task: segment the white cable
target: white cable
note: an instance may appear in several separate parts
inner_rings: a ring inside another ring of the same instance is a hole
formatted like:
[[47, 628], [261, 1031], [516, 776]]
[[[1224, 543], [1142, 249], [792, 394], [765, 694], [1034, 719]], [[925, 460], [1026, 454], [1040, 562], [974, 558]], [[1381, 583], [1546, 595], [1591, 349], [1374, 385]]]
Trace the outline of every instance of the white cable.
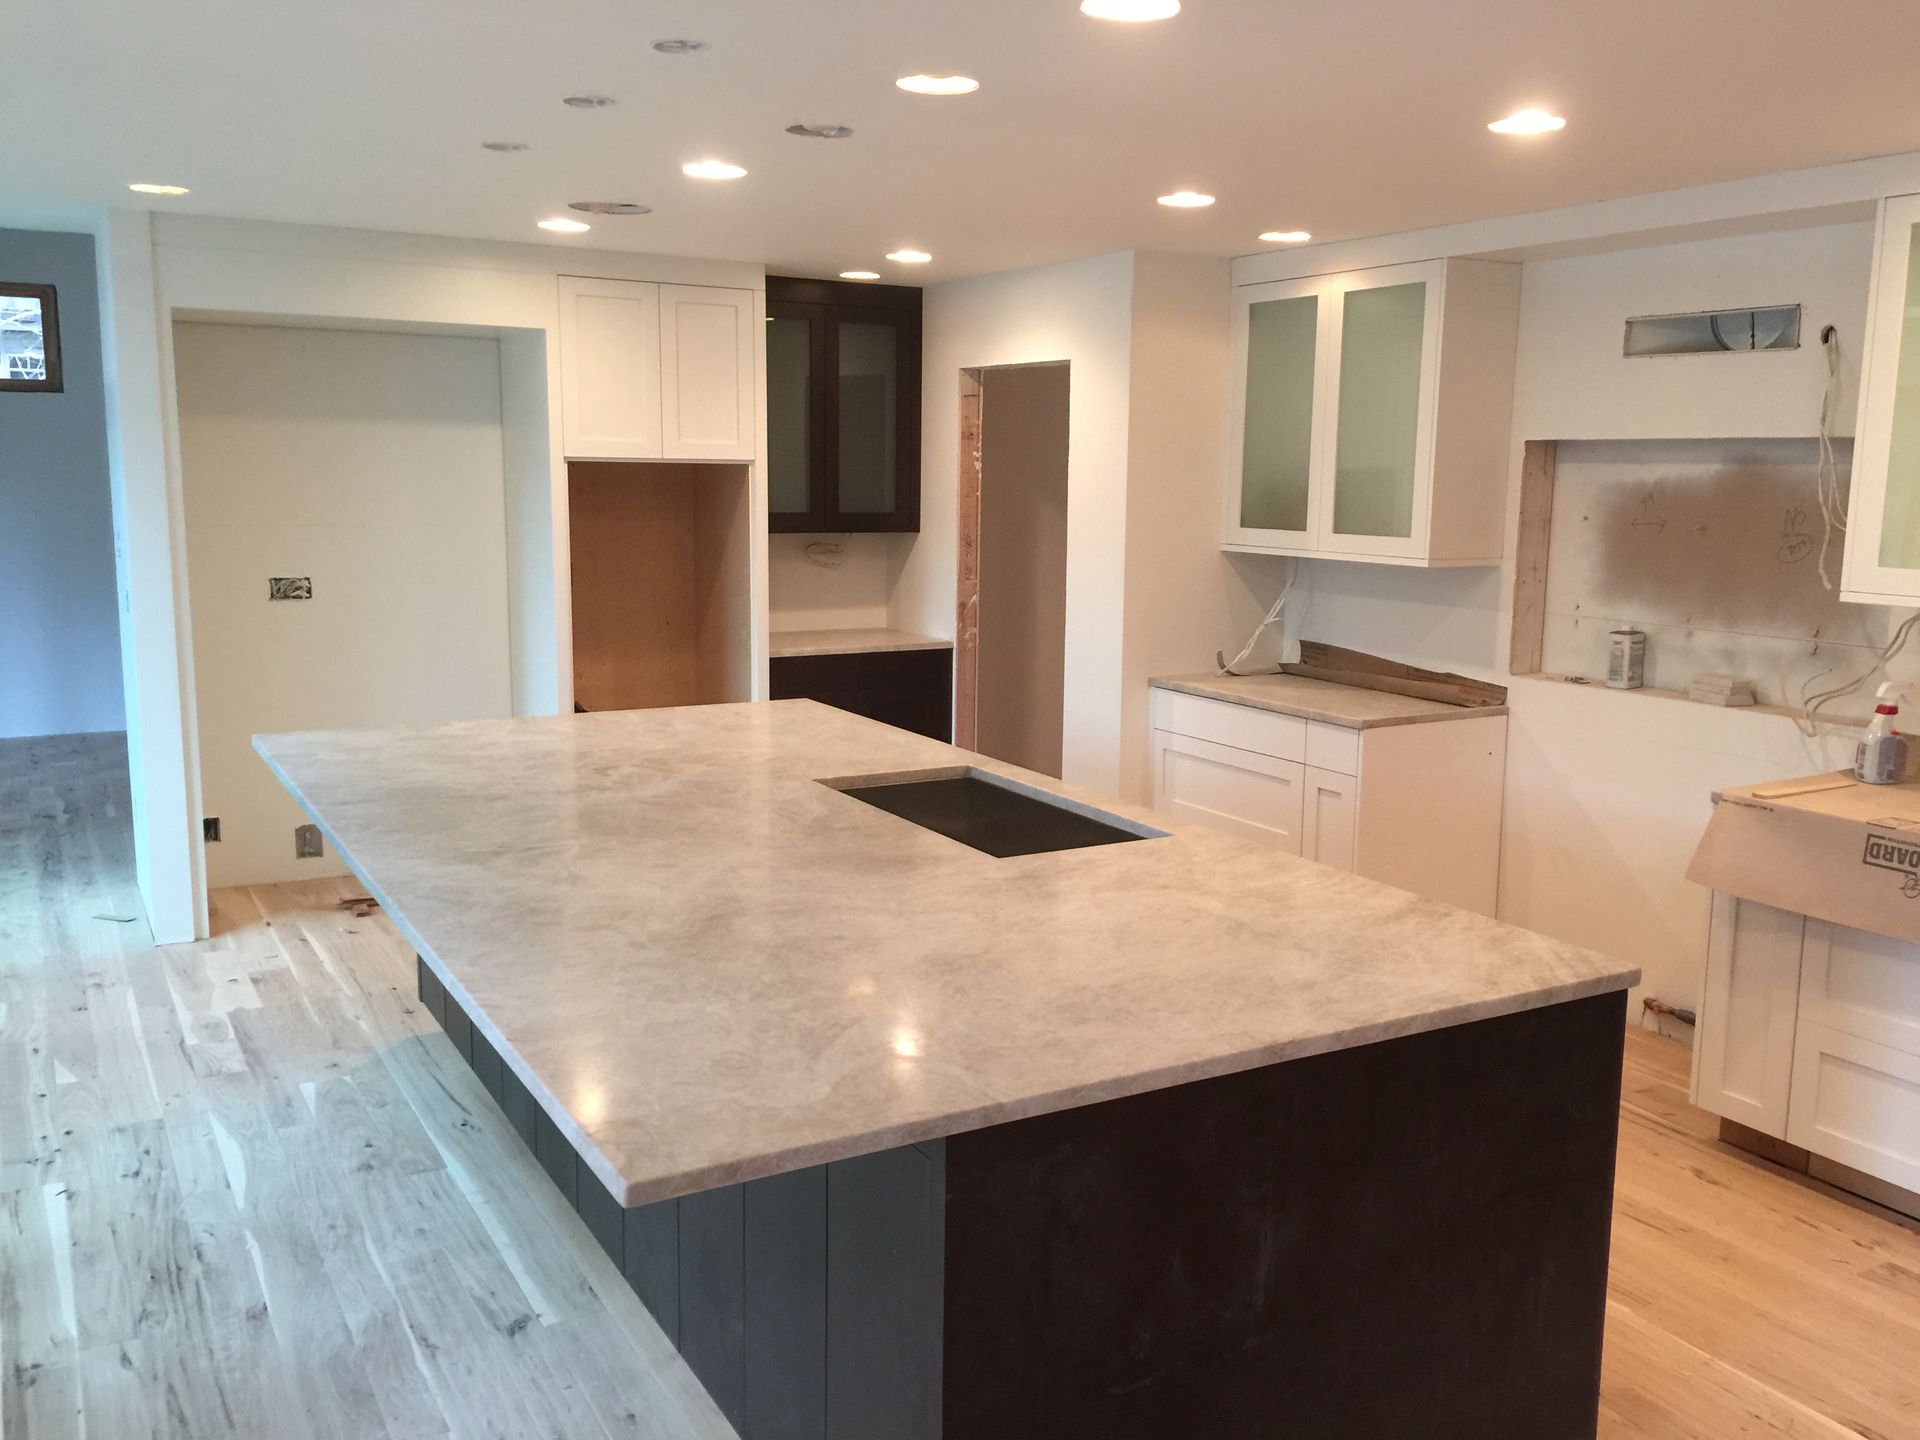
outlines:
[[815, 541], [805, 544], [803, 552], [806, 558], [816, 565], [831, 569], [841, 568], [845, 565], [847, 554], [852, 538], [850, 534], [840, 541]]
[[1845, 533], [1847, 526], [1846, 499], [1841, 490], [1837, 459], [1832, 440], [1834, 414], [1839, 392], [1839, 356], [1836, 329], [1828, 325], [1821, 334], [1826, 359], [1827, 376], [1819, 417], [1819, 450], [1816, 483], [1823, 523], [1823, 536], [1818, 559], [1818, 573], [1825, 588], [1830, 591], [1836, 588], [1827, 568], [1828, 557], [1835, 533]]
[[[1245, 662], [1256, 646], [1263, 633], [1281, 619], [1287, 599], [1298, 576], [1298, 564], [1290, 561], [1288, 578], [1278, 598], [1249, 638], [1246, 644], [1231, 662], [1224, 661], [1223, 652], [1216, 652], [1216, 661], [1221, 675], [1238, 675], [1244, 673], [1238, 668]], [[1275, 673], [1270, 670], [1256, 673]]]
[[[1808, 696], [1803, 685], [1801, 712], [1794, 717], [1797, 728], [1808, 738], [1816, 737], [1820, 721], [1817, 713], [1827, 705], [1858, 690], [1877, 672], [1893, 660], [1905, 646], [1916, 624], [1920, 622], [1920, 610], [1911, 615], [1897, 628], [1888, 644], [1852, 682]], [[1819, 677], [1811, 677], [1805, 684], [1809, 686]]]

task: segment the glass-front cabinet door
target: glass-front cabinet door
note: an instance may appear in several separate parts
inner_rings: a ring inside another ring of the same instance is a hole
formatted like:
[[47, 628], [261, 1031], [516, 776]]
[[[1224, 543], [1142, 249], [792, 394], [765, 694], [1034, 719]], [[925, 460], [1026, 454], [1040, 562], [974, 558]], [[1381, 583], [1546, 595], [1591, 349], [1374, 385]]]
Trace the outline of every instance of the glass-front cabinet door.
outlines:
[[1425, 543], [1433, 387], [1428, 381], [1437, 358], [1438, 286], [1427, 277], [1428, 266], [1389, 267], [1344, 278], [1338, 301], [1338, 326], [1329, 365], [1338, 369], [1333, 455], [1320, 518], [1318, 549], [1332, 553], [1411, 557], [1421, 555]]
[[1848, 516], [1842, 589], [1844, 600], [1905, 605], [1920, 602], [1920, 196], [1903, 196], [1883, 201], [1875, 259]]
[[807, 312], [770, 303], [766, 329], [768, 437], [768, 492], [770, 517], [805, 517], [812, 510], [814, 420], [815, 352], [824, 331]]
[[1318, 281], [1248, 287], [1235, 311], [1246, 361], [1244, 377], [1237, 400], [1237, 468], [1228, 492], [1227, 536], [1244, 544], [1306, 547], [1312, 542], [1314, 482], [1321, 428], [1315, 420], [1321, 397], [1317, 382], [1322, 305]]

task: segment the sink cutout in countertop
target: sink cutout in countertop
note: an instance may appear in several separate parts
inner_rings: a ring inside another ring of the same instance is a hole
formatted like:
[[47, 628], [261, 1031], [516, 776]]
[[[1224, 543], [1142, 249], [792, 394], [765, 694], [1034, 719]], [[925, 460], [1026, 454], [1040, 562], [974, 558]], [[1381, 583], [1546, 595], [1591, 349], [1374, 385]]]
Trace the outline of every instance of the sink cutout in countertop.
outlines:
[[992, 774], [970, 769], [947, 769], [873, 779], [820, 782], [844, 794], [999, 859], [1164, 837], [1164, 832], [1098, 812]]

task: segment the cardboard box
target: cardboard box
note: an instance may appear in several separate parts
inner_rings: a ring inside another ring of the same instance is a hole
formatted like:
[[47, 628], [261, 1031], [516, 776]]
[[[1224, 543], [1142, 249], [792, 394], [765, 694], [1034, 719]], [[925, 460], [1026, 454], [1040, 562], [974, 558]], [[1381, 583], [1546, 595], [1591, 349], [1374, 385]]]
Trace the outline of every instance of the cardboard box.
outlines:
[[1713, 815], [1686, 874], [1698, 884], [1748, 900], [1873, 933], [1920, 943], [1920, 783], [1880, 786], [1862, 784], [1845, 771], [1798, 780], [1741, 787], [1715, 793]]

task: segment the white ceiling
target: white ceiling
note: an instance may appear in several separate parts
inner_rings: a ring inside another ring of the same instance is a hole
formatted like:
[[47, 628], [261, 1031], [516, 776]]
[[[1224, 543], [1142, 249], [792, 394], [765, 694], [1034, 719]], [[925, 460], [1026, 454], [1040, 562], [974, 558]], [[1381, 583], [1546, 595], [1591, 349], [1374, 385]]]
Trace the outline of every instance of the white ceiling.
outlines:
[[[655, 207], [644, 219], [603, 219], [576, 245], [764, 261], [776, 272], [827, 274], [861, 266], [912, 283], [1134, 247], [1245, 254], [1263, 228], [1307, 228], [1321, 241], [1487, 217], [1920, 148], [1920, 107], [1912, 102], [1920, 4], [1896, 0], [1196, 0], [1171, 22], [1133, 26], [1087, 20], [1072, 0], [289, 0], [0, 0], [0, 52], [8, 57], [0, 196], [14, 202], [145, 204], [198, 213], [527, 241], [547, 239], [532, 223], [577, 199], [633, 199]], [[1567, 115], [1564, 133], [1531, 141], [1492, 136], [1485, 122], [1528, 103]], [[891, 82], [916, 70], [970, 72], [983, 89], [958, 100], [906, 96]], [[747, 179], [718, 185], [681, 177], [680, 163], [712, 154], [749, 167]], [[1220, 196], [1208, 211], [1167, 211], [1153, 197], [1186, 186]], [[856, 135], [834, 143], [783, 134], [790, 122], [844, 122]], [[135, 180], [188, 184], [189, 198], [146, 203], [123, 188]], [[708, 40], [706, 53], [674, 59], [648, 48], [665, 35]], [[934, 252], [932, 266], [894, 267], [881, 256], [905, 245]], [[589, 91], [619, 99], [606, 111], [569, 110], [559, 97]], [[483, 139], [528, 141], [524, 154], [485, 153]]]

